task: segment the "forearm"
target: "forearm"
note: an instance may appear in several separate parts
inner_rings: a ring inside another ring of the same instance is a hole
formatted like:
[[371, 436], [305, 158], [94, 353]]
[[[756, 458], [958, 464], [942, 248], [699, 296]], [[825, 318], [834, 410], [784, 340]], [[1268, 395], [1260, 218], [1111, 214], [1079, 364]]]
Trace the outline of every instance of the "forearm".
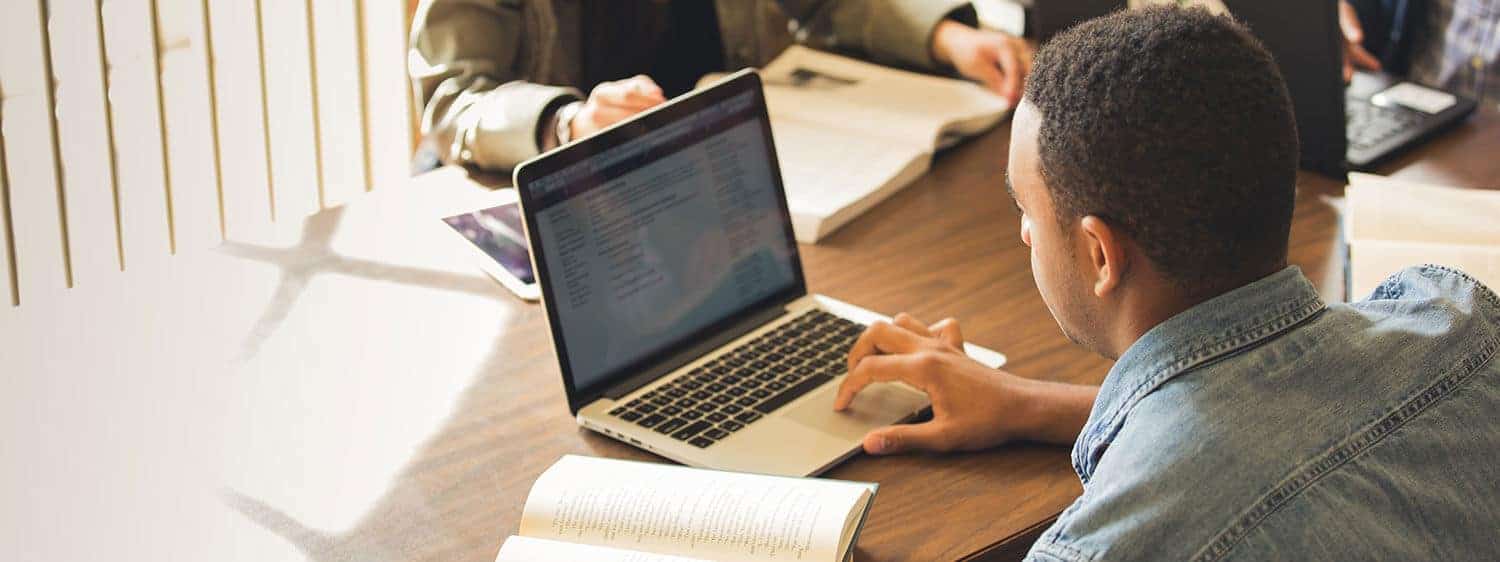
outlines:
[[930, 47], [933, 33], [937, 26], [957, 9], [968, 5], [967, 0], [826, 0], [816, 10], [807, 10], [816, 16], [815, 21], [800, 22], [812, 32], [806, 41], [814, 47], [854, 52], [881, 63], [936, 71], [942, 67], [933, 57]]
[[1014, 389], [1021, 397], [1022, 410], [1016, 413], [1018, 425], [1015, 437], [1021, 439], [1069, 445], [1076, 441], [1089, 416], [1099, 390], [1099, 386], [1070, 384], [1022, 378], [1018, 377]]
[[487, 168], [508, 168], [540, 152], [545, 113], [556, 106], [559, 99], [582, 97], [576, 90], [536, 84], [512, 71], [523, 40], [520, 13], [492, 3], [448, 0], [423, 0], [413, 22], [408, 71], [422, 106], [421, 133], [441, 149], [444, 161], [475, 164]]

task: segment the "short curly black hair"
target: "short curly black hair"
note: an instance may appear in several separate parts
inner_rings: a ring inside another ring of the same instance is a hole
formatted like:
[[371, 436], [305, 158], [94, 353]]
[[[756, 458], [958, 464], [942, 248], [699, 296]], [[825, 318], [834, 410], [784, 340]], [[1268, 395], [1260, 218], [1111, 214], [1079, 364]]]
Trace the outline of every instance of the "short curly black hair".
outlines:
[[1283, 78], [1270, 53], [1239, 22], [1204, 10], [1160, 6], [1119, 12], [1079, 24], [1049, 40], [1037, 53], [1023, 98], [1038, 110], [1041, 121], [1038, 140], [1041, 174], [1063, 224], [1092, 214], [1125, 231], [1164, 275], [1187, 290], [1227, 291], [1285, 265], [1295, 193], [1298, 141], [1292, 107]]

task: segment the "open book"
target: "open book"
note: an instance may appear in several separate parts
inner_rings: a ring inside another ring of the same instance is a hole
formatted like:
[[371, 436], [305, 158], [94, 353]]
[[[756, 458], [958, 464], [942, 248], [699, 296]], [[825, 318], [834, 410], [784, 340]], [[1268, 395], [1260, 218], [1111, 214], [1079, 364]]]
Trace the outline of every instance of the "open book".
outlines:
[[578, 560], [625, 562], [708, 560], [731, 561], [838, 561], [852, 559], [852, 547], [874, 497], [877, 484], [735, 473], [657, 464], [567, 455], [542, 474], [533, 486], [524, 507], [519, 534], [506, 539], [496, 562], [528, 562]]
[[1406, 266], [1430, 263], [1461, 269], [1491, 287], [1500, 287], [1500, 219], [1500, 191], [1450, 188], [1416, 184], [1373, 175], [1350, 173], [1350, 185], [1346, 191], [1344, 235], [1348, 246], [1348, 287], [1350, 300], [1366, 296], [1387, 277]]
[[[794, 45], [761, 70], [777, 154], [783, 176], [797, 241], [814, 243], [905, 186], [928, 170], [934, 150], [995, 126], [1010, 110], [1006, 101], [975, 84], [965, 81], [899, 70]], [[718, 78], [711, 74], [700, 85]]]

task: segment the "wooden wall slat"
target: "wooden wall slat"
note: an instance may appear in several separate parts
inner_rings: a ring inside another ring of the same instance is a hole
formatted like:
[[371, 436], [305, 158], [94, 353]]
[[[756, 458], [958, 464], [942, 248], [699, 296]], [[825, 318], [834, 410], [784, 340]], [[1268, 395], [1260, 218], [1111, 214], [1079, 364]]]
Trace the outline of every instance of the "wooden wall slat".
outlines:
[[51, 49], [55, 82], [56, 119], [65, 193], [65, 213], [74, 285], [108, 282], [121, 268], [116, 217], [115, 163], [109, 131], [109, 110], [106, 101], [99, 20], [93, 0], [50, 0]]
[[244, 1], [229, 2], [200, 0], [208, 9], [217, 104], [225, 234], [230, 238], [252, 236], [267, 231], [271, 223], [271, 195], [260, 74], [260, 47], [255, 26], [256, 8], [254, 2]]
[[321, 178], [314, 122], [307, 10], [303, 0], [259, 0], [267, 87], [267, 100], [270, 119], [272, 177], [277, 221], [298, 220], [318, 211]]
[[[15, 256], [14, 247], [11, 243], [10, 214], [10, 207], [6, 158], [5, 137], [0, 134], [0, 301], [13, 307], [19, 305], [19, 295], [16, 291], [14, 261]], [[0, 104], [0, 131], [4, 128], [3, 104]]]
[[171, 243], [168, 212], [168, 180], [159, 108], [154, 21], [150, 3], [142, 0], [109, 0], [101, 3], [105, 50], [109, 73], [109, 95], [116, 155], [119, 203], [120, 238], [124, 264], [127, 269], [161, 263], [171, 254]]
[[6, 138], [6, 162], [11, 210], [11, 228], [14, 238], [18, 291], [23, 302], [58, 293], [68, 284], [66, 231], [63, 220], [57, 161], [54, 152], [49, 56], [44, 35], [42, 0], [9, 0], [0, 3], [0, 103], [4, 121], [0, 125], [0, 134]]
[[409, 177], [412, 133], [409, 109], [411, 91], [405, 70], [406, 27], [405, 4], [402, 0], [360, 0], [362, 4], [364, 47], [363, 51], [366, 76], [367, 153], [370, 159], [370, 183], [372, 188], [387, 187], [404, 182]]
[[215, 113], [208, 73], [207, 38], [204, 32], [202, 6], [198, 0], [156, 0], [157, 32], [161, 63], [160, 78], [165, 114], [170, 182], [170, 212], [175, 251], [211, 248], [222, 242], [220, 196]]
[[357, 27], [362, 24], [357, 16], [355, 0], [308, 0], [313, 25], [313, 51], [323, 179], [323, 207], [327, 208], [347, 203], [366, 191], [365, 164], [365, 137], [363, 120], [362, 59]]

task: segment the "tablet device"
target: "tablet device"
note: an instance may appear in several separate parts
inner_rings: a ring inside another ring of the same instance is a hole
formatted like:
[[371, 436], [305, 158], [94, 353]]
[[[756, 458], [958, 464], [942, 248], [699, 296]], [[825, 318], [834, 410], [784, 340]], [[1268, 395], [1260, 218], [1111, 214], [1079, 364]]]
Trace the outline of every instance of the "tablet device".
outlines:
[[541, 297], [531, 265], [529, 250], [514, 190], [505, 190], [487, 207], [442, 218], [448, 230], [457, 235], [472, 252], [479, 267], [503, 286], [522, 299], [534, 301]]

